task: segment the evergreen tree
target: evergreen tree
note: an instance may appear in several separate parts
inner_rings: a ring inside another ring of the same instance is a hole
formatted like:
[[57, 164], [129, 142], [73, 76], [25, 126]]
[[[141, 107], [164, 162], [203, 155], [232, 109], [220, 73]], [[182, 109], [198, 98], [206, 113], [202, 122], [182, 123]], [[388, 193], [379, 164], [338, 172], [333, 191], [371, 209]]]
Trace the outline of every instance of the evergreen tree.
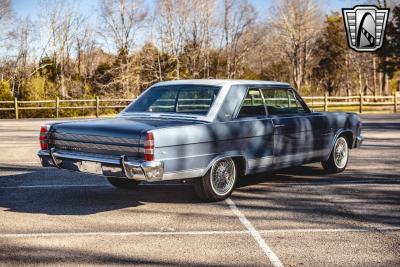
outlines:
[[327, 16], [322, 35], [317, 41], [317, 46], [315, 56], [319, 58], [318, 66], [313, 69], [314, 79], [318, 81], [327, 92], [331, 95], [333, 95], [335, 91], [340, 89], [341, 84], [343, 81], [342, 77], [344, 73], [343, 68], [345, 64], [347, 47], [345, 34], [342, 17], [336, 12], [331, 15]]

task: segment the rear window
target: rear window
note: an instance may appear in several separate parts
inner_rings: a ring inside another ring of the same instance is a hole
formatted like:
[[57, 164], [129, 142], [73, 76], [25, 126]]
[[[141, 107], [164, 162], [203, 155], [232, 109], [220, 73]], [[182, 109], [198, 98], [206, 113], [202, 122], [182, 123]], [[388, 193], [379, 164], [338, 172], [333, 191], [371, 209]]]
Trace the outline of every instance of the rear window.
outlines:
[[124, 112], [141, 112], [164, 113], [181, 113], [199, 115], [206, 115], [210, 109], [219, 92], [220, 87], [210, 86], [186, 85], [180, 85], [176, 86], [170, 85], [172, 86], [159, 86], [151, 88], [144, 93], [141, 97], [130, 105]]

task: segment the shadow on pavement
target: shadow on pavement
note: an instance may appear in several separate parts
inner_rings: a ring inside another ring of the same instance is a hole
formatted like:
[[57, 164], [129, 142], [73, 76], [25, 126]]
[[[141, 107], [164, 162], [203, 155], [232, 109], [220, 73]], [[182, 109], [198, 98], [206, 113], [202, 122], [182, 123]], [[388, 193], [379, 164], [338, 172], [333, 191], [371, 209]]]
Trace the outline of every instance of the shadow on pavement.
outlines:
[[[332, 216], [343, 219], [400, 226], [400, 212], [400, 197], [399, 190], [389, 190], [391, 186], [400, 184], [397, 174], [389, 174], [369, 173], [364, 177], [360, 171], [356, 172], [349, 170], [340, 174], [330, 175], [324, 174], [321, 167], [307, 165], [271, 173], [265, 173], [244, 177], [240, 180], [232, 198], [237, 201], [239, 207], [262, 212], [274, 211], [289, 212], [301, 214], [304, 221], [313, 216], [317, 215], [328, 218]], [[190, 185], [168, 185], [160, 184], [148, 186], [143, 185], [133, 190], [118, 190], [107, 184], [103, 178], [84, 174], [76, 174], [71, 178], [71, 173], [66, 171], [50, 170], [40, 168], [28, 169], [21, 167], [22, 174], [3, 175], [0, 179], [0, 207], [10, 212], [29, 213], [39, 213], [51, 215], [87, 215], [127, 208], [133, 208], [150, 203], [200, 203]], [[39, 181], [43, 179], [39, 184], [53, 184], [51, 180], [74, 185], [69, 186], [18, 188], [18, 185], [30, 180]], [[345, 204], [337, 202], [349, 199], [353, 201]], [[0, 171], [12, 167], [0, 166]], [[363, 212], [354, 212], [352, 208], [357, 208]], [[304, 187], [295, 189], [299, 185]], [[78, 184], [85, 183], [84, 187]], [[136, 210], [132, 209], [133, 215]]]
[[[158, 259], [146, 257], [145, 256], [139, 257], [131, 255], [112, 254], [107, 251], [95, 252], [91, 250], [84, 249], [58, 248], [40, 245], [22, 245], [8, 244], [4, 241], [0, 241], [0, 262], [7, 265], [28, 265], [61, 265], [65, 264], [86, 265], [122, 265], [165, 266], [181, 266], [185, 265], [196, 266], [205, 266], [205, 264], [200, 262], [196, 263], [194, 259], [190, 259], [186, 258], [184, 262], [175, 261], [166, 259]], [[217, 266], [232, 266], [221, 263]]]
[[[191, 186], [182, 185], [172, 186], [155, 185], [147, 186], [143, 185], [136, 189], [127, 190], [117, 189], [111, 186], [103, 177], [74, 173], [62, 170], [50, 170], [41, 168], [33, 169], [20, 167], [13, 169], [23, 172], [19, 174], [7, 174], [0, 176], [0, 207], [12, 212], [37, 213], [41, 213], [51, 215], [87, 215], [96, 213], [140, 206], [145, 202], [170, 203], [195, 203], [199, 202], [195, 195]], [[11, 167], [0, 167], [0, 172]]]

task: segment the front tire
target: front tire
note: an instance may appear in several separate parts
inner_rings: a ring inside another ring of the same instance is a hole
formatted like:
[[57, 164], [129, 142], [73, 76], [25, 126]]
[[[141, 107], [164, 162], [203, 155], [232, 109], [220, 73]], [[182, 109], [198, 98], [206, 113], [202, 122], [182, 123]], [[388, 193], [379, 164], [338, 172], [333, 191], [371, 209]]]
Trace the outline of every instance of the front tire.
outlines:
[[237, 179], [237, 171], [235, 163], [232, 158], [225, 158], [215, 162], [211, 168], [203, 177], [199, 178], [194, 181], [194, 185], [195, 191], [199, 198], [206, 201], [219, 201], [228, 198], [231, 194], [235, 186]]
[[112, 185], [117, 188], [122, 189], [134, 189], [138, 187], [139, 181], [123, 178], [107, 177], [107, 179], [111, 185]]
[[327, 161], [321, 161], [322, 165], [326, 172], [331, 173], [337, 173], [341, 172], [345, 170], [348, 162], [349, 152], [349, 148], [347, 140], [342, 136], [341, 136], [336, 139], [335, 144]]

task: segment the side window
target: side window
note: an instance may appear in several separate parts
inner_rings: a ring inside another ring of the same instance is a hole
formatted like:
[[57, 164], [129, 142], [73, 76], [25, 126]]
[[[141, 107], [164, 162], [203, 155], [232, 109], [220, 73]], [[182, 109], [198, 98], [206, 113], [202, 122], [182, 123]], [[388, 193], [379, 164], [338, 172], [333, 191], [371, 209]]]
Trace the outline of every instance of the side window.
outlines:
[[259, 89], [254, 88], [250, 88], [252, 89], [249, 89], [245, 98], [242, 104], [242, 106], [239, 112], [237, 117], [240, 118], [250, 117], [265, 116], [266, 114], [262, 96]]
[[292, 90], [290, 90], [288, 91], [289, 103], [289, 109], [294, 110], [296, 110], [298, 112], [303, 112], [305, 111], [304, 108], [300, 102], [297, 98], [295, 94]]
[[305, 111], [302, 105], [292, 90], [288, 89], [275, 89], [269, 88], [271, 89], [262, 89], [262, 91], [265, 101], [267, 111], [269, 115], [291, 114], [296, 113], [303, 112]]

